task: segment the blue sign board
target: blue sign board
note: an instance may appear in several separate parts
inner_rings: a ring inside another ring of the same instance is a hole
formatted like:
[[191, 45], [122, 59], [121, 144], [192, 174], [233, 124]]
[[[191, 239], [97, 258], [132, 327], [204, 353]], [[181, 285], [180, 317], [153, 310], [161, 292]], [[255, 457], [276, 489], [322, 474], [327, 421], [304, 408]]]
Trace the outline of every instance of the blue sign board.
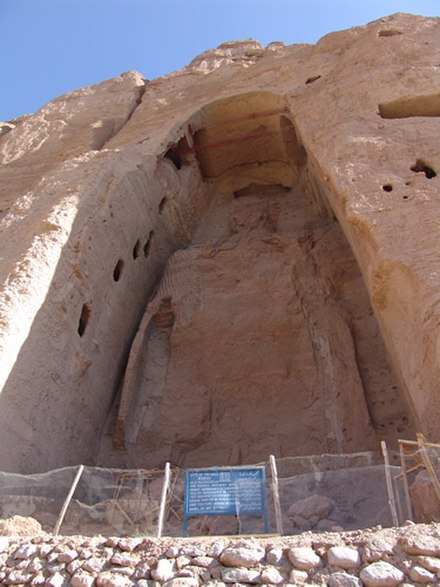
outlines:
[[263, 515], [265, 532], [267, 532], [267, 514], [265, 488], [265, 467], [230, 467], [228, 468], [186, 469], [185, 495], [184, 526], [184, 535], [187, 535], [187, 516], [232, 515]]

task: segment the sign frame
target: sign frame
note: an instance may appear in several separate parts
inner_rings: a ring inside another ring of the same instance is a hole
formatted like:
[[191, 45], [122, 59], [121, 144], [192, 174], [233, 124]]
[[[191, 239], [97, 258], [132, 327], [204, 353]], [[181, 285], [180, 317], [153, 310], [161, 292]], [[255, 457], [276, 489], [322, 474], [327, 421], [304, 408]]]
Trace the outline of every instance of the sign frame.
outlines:
[[268, 534], [268, 521], [266, 491], [266, 483], [265, 466], [247, 466], [214, 467], [206, 468], [194, 468], [186, 469], [185, 478], [183, 536], [188, 536], [188, 517], [192, 516], [251, 515], [262, 515], [264, 522], [264, 532]]

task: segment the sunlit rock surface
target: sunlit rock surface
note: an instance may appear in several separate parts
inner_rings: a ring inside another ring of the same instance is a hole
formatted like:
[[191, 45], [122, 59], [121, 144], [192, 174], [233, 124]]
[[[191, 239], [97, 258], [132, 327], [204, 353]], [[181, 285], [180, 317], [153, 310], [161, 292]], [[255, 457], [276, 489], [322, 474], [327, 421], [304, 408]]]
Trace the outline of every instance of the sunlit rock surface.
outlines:
[[280, 456], [375, 449], [382, 438], [390, 444], [419, 430], [436, 441], [440, 413], [438, 340], [440, 319], [440, 260], [438, 255], [440, 156], [439, 19], [399, 14], [360, 27], [327, 35], [315, 45], [261, 45], [254, 41], [228, 43], [202, 54], [183, 70], [149, 82], [134, 72], [58, 98], [36, 113], [0, 126], [0, 172], [0, 327], [0, 469], [31, 472], [79, 462], [127, 466], [157, 466], [168, 460], [180, 466], [254, 463], [272, 453]]

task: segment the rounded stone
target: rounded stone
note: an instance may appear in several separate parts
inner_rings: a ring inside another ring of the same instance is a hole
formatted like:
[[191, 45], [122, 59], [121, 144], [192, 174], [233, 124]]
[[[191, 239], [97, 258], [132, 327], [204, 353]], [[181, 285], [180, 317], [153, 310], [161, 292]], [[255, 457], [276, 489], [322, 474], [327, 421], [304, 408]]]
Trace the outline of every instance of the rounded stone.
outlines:
[[225, 583], [245, 583], [256, 584], [260, 583], [261, 575], [259, 571], [253, 569], [243, 568], [227, 568], [222, 571], [222, 578]]
[[220, 540], [215, 540], [209, 547], [207, 553], [210, 556], [214, 557], [218, 557], [225, 548], [226, 544], [224, 540], [218, 539]]
[[362, 587], [362, 581], [357, 577], [344, 572], [336, 572], [329, 577], [328, 584], [329, 587]]
[[284, 583], [284, 577], [278, 569], [274, 567], [266, 567], [261, 574], [261, 582], [272, 585], [278, 585]]
[[78, 557], [78, 553], [74, 550], [67, 550], [59, 552], [57, 558], [58, 562], [63, 563], [69, 564], [70, 563]]
[[38, 550], [38, 547], [34, 545], [30, 544], [24, 544], [18, 548], [14, 554], [14, 559], [26, 560], [30, 559], [37, 554]]
[[119, 539], [119, 548], [124, 551], [129, 552], [133, 552], [136, 548], [142, 544], [143, 540], [142, 538], [138, 537], [128, 537], [124, 538]]
[[283, 552], [281, 548], [271, 548], [267, 553], [266, 558], [267, 562], [272, 565], [275, 565], [280, 563], [283, 557]]
[[421, 566], [416, 565], [409, 571], [409, 576], [411, 580], [420, 583], [428, 583], [437, 582], [437, 575], [431, 572], [425, 568]]
[[379, 561], [383, 559], [385, 555], [392, 556], [395, 543], [393, 543], [383, 539], [375, 537], [369, 542], [364, 546], [363, 553], [363, 558], [364, 562], [370, 563]]
[[414, 536], [409, 536], [401, 541], [401, 546], [406, 553], [413, 555], [423, 555], [436, 557], [440, 555], [440, 538], [428, 535], [423, 535], [419, 534]]
[[328, 551], [328, 561], [329, 565], [336, 566], [345, 569], [354, 569], [360, 566], [361, 562], [361, 558], [358, 550], [350, 547], [344, 546], [333, 546]]
[[307, 581], [308, 577], [308, 573], [305, 571], [295, 569], [291, 571], [289, 578], [290, 583], [294, 585], [306, 583], [304, 582]]
[[321, 565], [321, 559], [315, 552], [311, 547], [294, 547], [288, 550], [288, 555], [289, 559], [296, 568], [304, 571], [308, 571]]
[[405, 574], [394, 566], [387, 562], [379, 561], [369, 565], [362, 570], [360, 574], [360, 579], [362, 580], [366, 587], [396, 587], [397, 585], [405, 580]]
[[226, 548], [222, 553], [220, 557], [220, 562], [224, 565], [230, 567], [242, 567], [251, 568], [255, 566], [265, 558], [265, 549], [258, 545], [254, 544], [238, 546]]
[[159, 559], [156, 569], [152, 570], [151, 574], [154, 579], [161, 582], [166, 582], [173, 578], [175, 574], [174, 571], [174, 559]]
[[191, 562], [193, 565], [205, 568], [208, 568], [214, 564], [215, 560], [213, 557], [205, 556], [199, 556], [194, 558]]
[[65, 576], [58, 572], [56, 572], [45, 582], [45, 587], [64, 587], [66, 580]]
[[439, 573], [440, 571], [440, 560], [439, 558], [424, 556], [420, 556], [418, 557], [417, 558], [417, 563], [422, 566], [426, 569], [434, 573]]
[[180, 556], [176, 558], [176, 565], [179, 570], [180, 570], [187, 566], [191, 563], [191, 558], [183, 555], [180, 555]]

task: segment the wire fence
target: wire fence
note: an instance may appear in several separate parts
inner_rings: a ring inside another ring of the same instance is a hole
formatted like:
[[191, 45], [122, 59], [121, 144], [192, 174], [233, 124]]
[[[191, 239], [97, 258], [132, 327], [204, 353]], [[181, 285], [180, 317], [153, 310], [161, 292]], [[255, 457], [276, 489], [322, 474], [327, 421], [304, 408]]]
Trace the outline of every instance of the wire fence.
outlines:
[[397, 494], [399, 515], [402, 518], [402, 510], [406, 512], [409, 519], [419, 522], [440, 522], [440, 445], [427, 442], [423, 434], [417, 433], [417, 441], [399, 441], [401, 470], [394, 477], [395, 486], [403, 490], [404, 498], [404, 505], [399, 497], [402, 491]]
[[[284, 534], [296, 534], [308, 530], [314, 531], [359, 529], [379, 524], [385, 527], [393, 525], [386, 482], [386, 468], [378, 453], [357, 453], [352, 455], [323, 455], [312, 457], [288, 457], [277, 459], [279, 498], [282, 529]], [[84, 467], [60, 527], [61, 534], [148, 536], [157, 535], [164, 476], [164, 470], [127, 470], [91, 467]], [[40, 523], [45, 531], [52, 532], [60, 521], [60, 515], [78, 471], [78, 467], [67, 467], [42, 474], [26, 475], [0, 472], [0, 518], [5, 519], [16, 515], [33, 517]], [[195, 516], [188, 519], [188, 532], [189, 536], [206, 535], [262, 534], [264, 526], [261, 516], [240, 515], [216, 516]], [[182, 536], [185, 500], [185, 469], [171, 468], [163, 518], [163, 536]], [[274, 497], [274, 480], [269, 462], [259, 464], [265, 468], [265, 493], [267, 501], [268, 530], [271, 534], [279, 532]], [[394, 478], [402, 474], [398, 454], [393, 453], [388, 471]], [[395, 487], [399, 503], [405, 503], [404, 487], [397, 483]]]

